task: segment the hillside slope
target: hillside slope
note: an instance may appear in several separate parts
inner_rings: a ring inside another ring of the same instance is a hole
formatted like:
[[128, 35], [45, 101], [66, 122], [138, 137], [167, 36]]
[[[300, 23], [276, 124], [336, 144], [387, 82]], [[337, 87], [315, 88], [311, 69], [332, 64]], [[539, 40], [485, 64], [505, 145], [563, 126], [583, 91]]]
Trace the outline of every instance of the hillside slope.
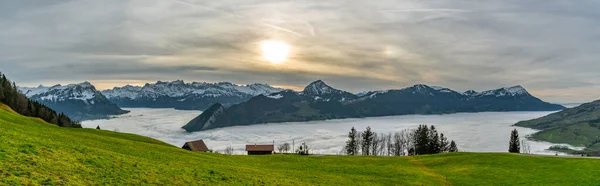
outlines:
[[189, 152], [152, 139], [131, 134], [126, 134], [90, 129], [62, 128], [45, 123], [39, 119], [20, 116], [0, 104], [0, 185], [197, 185], [517, 185], [593, 185], [600, 182], [596, 169], [600, 164], [599, 160], [544, 157], [534, 157], [504, 154], [492, 154], [460, 153], [429, 156], [387, 158], [383, 157], [355, 157], [333, 156], [314, 157], [296, 156], [233, 156], [214, 154]]
[[566, 109], [560, 112], [553, 113], [547, 116], [527, 121], [522, 121], [514, 125], [518, 126], [527, 127], [542, 130], [542, 131], [533, 135], [534, 139], [558, 143], [565, 143], [577, 146], [586, 146], [589, 150], [600, 151], [600, 100], [583, 104], [577, 107]]

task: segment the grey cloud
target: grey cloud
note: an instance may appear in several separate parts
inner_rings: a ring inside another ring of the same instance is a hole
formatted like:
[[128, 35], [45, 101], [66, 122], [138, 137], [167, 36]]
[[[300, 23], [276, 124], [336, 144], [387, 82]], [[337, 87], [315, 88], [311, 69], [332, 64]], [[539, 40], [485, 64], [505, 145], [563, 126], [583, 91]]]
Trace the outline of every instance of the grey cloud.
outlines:
[[[545, 92], [542, 99], [567, 102], [590, 101], [598, 90], [600, 65], [597, 61], [600, 53], [600, 2], [593, 0], [572, 1], [552, 0], [460, 1], [396, 0], [360, 1], [332, 0], [327, 1], [235, 0], [210, 1], [190, 0], [118, 0], [38, 1], [0, 1], [0, 41], [0, 69], [19, 82], [30, 84], [45, 82], [82, 81], [132, 79], [144, 81], [183, 79], [190, 81], [231, 81], [235, 83], [262, 82], [272, 84], [301, 87], [313, 80], [323, 79], [340, 88], [356, 92], [371, 89], [399, 88], [418, 83], [438, 85], [461, 90], [481, 90], [517, 84], [521, 84], [535, 92]], [[289, 67], [272, 68], [260, 59], [258, 43], [266, 39], [279, 39], [290, 43], [293, 49]], [[568, 95], [558, 92], [551, 94], [552, 90], [571, 90]], [[314, 72], [313, 65], [328, 69]]]

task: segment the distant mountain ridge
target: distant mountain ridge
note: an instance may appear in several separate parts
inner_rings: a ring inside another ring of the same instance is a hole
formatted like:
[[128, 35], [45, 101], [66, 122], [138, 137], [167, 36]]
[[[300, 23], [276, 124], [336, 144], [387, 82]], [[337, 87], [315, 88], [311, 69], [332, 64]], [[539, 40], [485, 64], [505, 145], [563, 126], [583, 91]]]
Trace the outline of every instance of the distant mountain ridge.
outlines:
[[101, 119], [106, 118], [110, 115], [116, 115], [128, 113], [128, 111], [123, 110], [109, 100], [89, 82], [85, 82], [77, 84], [61, 85], [60, 84], [49, 87], [41, 85], [35, 88], [19, 87], [18, 90], [29, 98], [47, 106], [60, 113], [60, 112], [64, 113], [71, 118], [75, 120]]
[[172, 108], [186, 110], [205, 110], [215, 103], [219, 103], [225, 106], [228, 106], [246, 101], [255, 96], [263, 94], [267, 95], [285, 90], [280, 88], [276, 88], [269, 85], [263, 84], [236, 85], [228, 82], [212, 83], [198, 82], [186, 83], [180, 79], [176, 81], [168, 82], [159, 81], [153, 84], [148, 83], [143, 86], [133, 86], [129, 85], [122, 87], [116, 87], [112, 89], [103, 91], [102, 92], [109, 100], [122, 107], [138, 107], [161, 108]]
[[267, 95], [259, 95], [245, 102], [227, 108], [222, 105], [215, 105], [187, 124], [183, 128], [190, 132], [232, 126], [282, 122], [304, 121], [349, 118], [417, 114], [442, 114], [462, 112], [509, 111], [551, 111], [564, 109], [564, 106], [544, 102], [528, 93], [522, 86], [515, 86], [480, 92], [473, 91], [459, 92], [446, 88], [420, 84], [402, 89], [364, 92], [356, 95], [348, 92], [336, 89], [319, 80], [309, 84], [301, 93], [289, 90]]

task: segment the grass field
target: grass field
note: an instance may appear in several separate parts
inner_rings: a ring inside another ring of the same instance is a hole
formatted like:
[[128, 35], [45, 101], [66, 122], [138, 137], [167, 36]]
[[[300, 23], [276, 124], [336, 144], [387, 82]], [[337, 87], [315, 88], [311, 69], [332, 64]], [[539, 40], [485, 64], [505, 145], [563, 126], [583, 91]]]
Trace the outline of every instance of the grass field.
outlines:
[[189, 152], [152, 139], [135, 135], [90, 129], [60, 128], [37, 119], [24, 117], [14, 113], [4, 105], [0, 105], [0, 185], [172, 185], [418, 185], [598, 185], [600, 181], [600, 159], [583, 159], [527, 156], [487, 153], [457, 153], [428, 156], [406, 157], [384, 157], [304, 156], [287, 155], [265, 156], [233, 156], [214, 154]]

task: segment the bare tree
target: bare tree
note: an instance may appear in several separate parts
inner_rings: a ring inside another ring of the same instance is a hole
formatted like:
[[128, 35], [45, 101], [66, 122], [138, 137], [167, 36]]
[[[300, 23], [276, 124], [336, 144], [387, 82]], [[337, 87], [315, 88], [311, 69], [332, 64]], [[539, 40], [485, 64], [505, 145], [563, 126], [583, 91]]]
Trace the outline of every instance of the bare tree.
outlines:
[[224, 154], [233, 155], [234, 151], [233, 147], [231, 146], [229, 146], [225, 149]]
[[380, 144], [378, 139], [378, 135], [377, 133], [373, 133], [371, 139], [370, 145], [370, 149], [369, 150], [371, 151], [370, 155], [375, 156], [377, 156], [379, 153], [378, 149], [379, 151]]
[[379, 144], [379, 156], [386, 156], [387, 152], [386, 149], [387, 143], [386, 138], [386, 134], [383, 133], [379, 135], [379, 140], [378, 138]]
[[392, 156], [393, 154], [393, 150], [394, 144], [392, 140], [392, 133], [388, 133], [386, 136], [386, 142], [387, 156]]
[[278, 149], [279, 153], [288, 153], [291, 147], [289, 143], [285, 143], [280, 145], [279, 144]]
[[[363, 139], [362, 137], [358, 137], [357, 140], [357, 144], [356, 148], [357, 148], [355, 153], [357, 154], [355, 155], [364, 155], [363, 149], [362, 144], [363, 146]], [[362, 136], [363, 135], [362, 132], [357, 132], [358, 136]]]
[[291, 145], [288, 143], [284, 143], [283, 146], [283, 151], [287, 153], [291, 150]]
[[283, 144], [282, 144], [278, 146], [277, 147], [277, 152], [281, 153], [280, 154], [284, 152], [283, 148]]
[[521, 153], [530, 154], [531, 154], [531, 151], [529, 143], [527, 139], [525, 138], [521, 140], [521, 147], [520, 145], [521, 149], [520, 148], [521, 152]]
[[402, 138], [403, 146], [405, 150], [403, 153], [403, 155], [412, 155], [408, 152], [412, 151], [409, 149], [414, 149], [414, 145], [413, 136], [415, 132], [415, 130], [405, 129], [402, 132]]
[[405, 140], [403, 139], [404, 135], [403, 136], [404, 129], [403, 131], [397, 132], [394, 134], [393, 139], [393, 155], [396, 156], [402, 156], [404, 151], [404, 142]]

